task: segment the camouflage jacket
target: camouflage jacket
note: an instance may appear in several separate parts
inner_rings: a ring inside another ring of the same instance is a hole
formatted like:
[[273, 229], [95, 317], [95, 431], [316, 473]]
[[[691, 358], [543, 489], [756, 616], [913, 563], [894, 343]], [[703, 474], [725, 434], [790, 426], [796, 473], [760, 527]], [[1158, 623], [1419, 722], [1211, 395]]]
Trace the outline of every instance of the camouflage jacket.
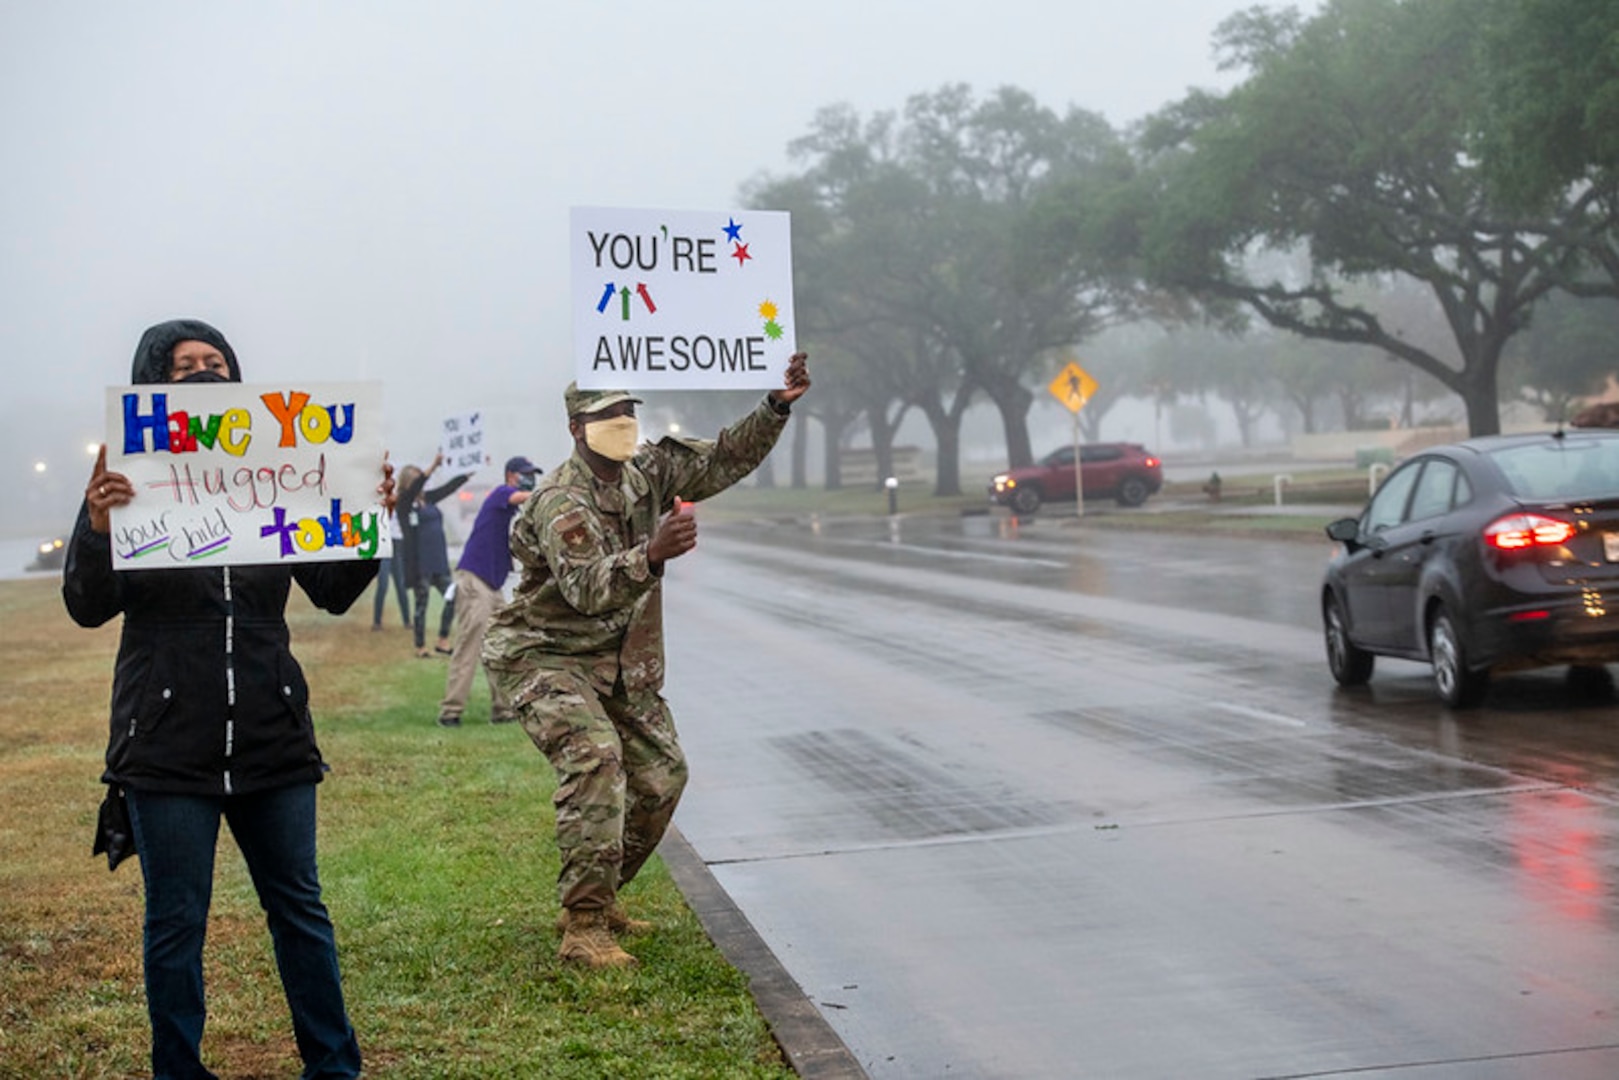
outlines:
[[522, 575], [511, 602], [495, 612], [485, 639], [483, 658], [490, 668], [512, 672], [583, 664], [597, 690], [610, 694], [621, 677], [625, 690], [657, 690], [663, 683], [664, 656], [661, 609], [661, 575], [648, 564], [647, 546], [662, 516], [673, 508], [676, 498], [695, 503], [719, 493], [754, 471], [774, 446], [787, 421], [766, 401], [711, 440], [666, 437], [655, 444], [643, 444], [624, 466], [618, 485], [600, 482], [577, 453], [546, 476], [518, 514], [511, 534], [511, 550]]

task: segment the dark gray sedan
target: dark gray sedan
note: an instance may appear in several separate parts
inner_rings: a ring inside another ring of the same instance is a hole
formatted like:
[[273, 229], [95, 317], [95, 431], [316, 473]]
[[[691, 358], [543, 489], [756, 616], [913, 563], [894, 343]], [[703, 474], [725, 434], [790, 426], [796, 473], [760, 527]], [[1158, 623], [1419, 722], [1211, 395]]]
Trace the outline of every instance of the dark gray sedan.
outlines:
[[1605, 665], [1619, 660], [1619, 431], [1572, 430], [1545, 433], [1481, 437], [1424, 451], [1392, 470], [1358, 518], [1343, 518], [1326, 527], [1328, 536], [1342, 545], [1326, 571], [1321, 597], [1328, 661], [1337, 683], [1350, 687], [1369, 681], [1377, 655], [1429, 661], [1440, 698], [1454, 708], [1480, 703], [1492, 673], [1569, 664], [1572, 676], [1604, 689], [1611, 685]]

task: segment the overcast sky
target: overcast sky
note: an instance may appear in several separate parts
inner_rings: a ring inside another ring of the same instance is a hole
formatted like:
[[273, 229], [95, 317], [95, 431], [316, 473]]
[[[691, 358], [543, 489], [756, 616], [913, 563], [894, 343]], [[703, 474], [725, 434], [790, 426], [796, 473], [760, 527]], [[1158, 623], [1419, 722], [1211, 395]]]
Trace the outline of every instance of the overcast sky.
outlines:
[[[100, 437], [103, 387], [127, 382], [133, 345], [146, 325], [171, 317], [200, 317], [217, 325], [235, 346], [248, 380], [381, 378], [396, 462], [431, 458], [443, 413], [488, 409], [496, 457], [523, 451], [547, 467], [568, 451], [559, 395], [569, 377], [567, 210], [574, 205], [720, 210], [736, 206], [739, 186], [762, 173], [788, 172], [787, 146], [825, 105], [847, 102], [864, 114], [901, 108], [908, 96], [964, 81], [979, 95], [1012, 84], [1058, 112], [1076, 104], [1123, 126], [1196, 87], [1229, 87], [1211, 59], [1211, 32], [1240, 0], [825, 0], [791, 6], [723, 0], [599, 4], [446, 2], [16, 3], [0, 4], [0, 126], [6, 147], [0, 208], [0, 319], [14, 387], [0, 444], [0, 474], [23, 508], [76, 502], [90, 463], [83, 446]], [[0, 534], [34, 525], [19, 515], [0, 520]]]

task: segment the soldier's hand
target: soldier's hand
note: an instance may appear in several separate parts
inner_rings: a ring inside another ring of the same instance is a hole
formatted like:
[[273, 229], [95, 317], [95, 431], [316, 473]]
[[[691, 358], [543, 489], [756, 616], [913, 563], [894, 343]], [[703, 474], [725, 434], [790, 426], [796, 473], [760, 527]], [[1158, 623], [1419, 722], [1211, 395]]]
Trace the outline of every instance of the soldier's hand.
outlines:
[[800, 398], [809, 389], [811, 382], [807, 372], [807, 352], [798, 352], [791, 356], [784, 377], [784, 385], [782, 389], [770, 391], [769, 396], [784, 404], [790, 404]]
[[690, 503], [684, 503], [677, 498], [674, 509], [664, 517], [648, 545], [647, 552], [648, 562], [655, 566], [689, 552], [697, 545], [697, 522]]

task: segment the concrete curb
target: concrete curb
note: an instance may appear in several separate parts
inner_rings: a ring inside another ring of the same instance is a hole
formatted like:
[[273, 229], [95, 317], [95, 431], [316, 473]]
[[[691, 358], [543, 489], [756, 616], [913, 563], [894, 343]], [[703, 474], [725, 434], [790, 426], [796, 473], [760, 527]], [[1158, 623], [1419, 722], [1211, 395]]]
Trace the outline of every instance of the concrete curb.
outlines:
[[804, 1080], [869, 1080], [866, 1072], [711, 874], [704, 862], [677, 829], [668, 829], [658, 850], [672, 877], [709, 936], [730, 963], [749, 977], [751, 993], [791, 1068]]

